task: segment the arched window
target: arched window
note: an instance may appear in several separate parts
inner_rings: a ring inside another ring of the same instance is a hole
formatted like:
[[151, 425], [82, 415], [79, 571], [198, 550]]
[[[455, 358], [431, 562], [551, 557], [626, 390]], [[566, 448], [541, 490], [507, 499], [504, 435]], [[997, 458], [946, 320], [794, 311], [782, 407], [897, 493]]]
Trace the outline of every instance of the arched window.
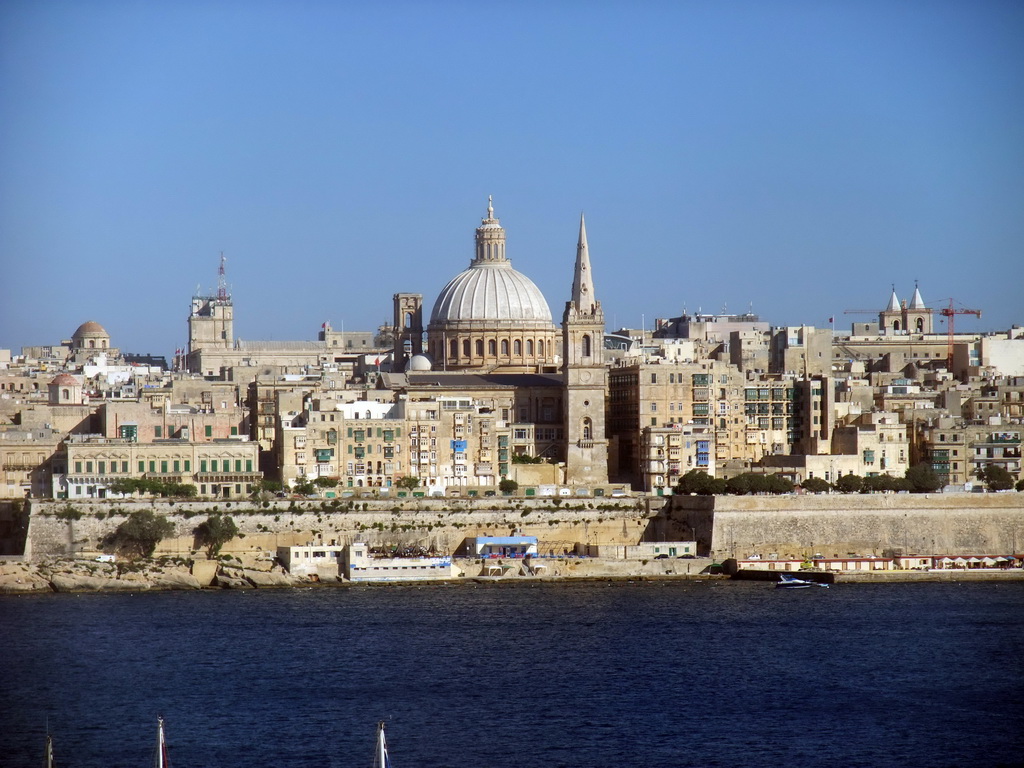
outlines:
[[521, 356], [522, 352], [522, 344], [520, 339], [516, 339], [513, 344], [514, 356]]
[[488, 354], [493, 357], [497, 355], [497, 345], [495, 339], [489, 339], [488, 342]]
[[924, 325], [923, 318], [917, 318], [916, 323], [916, 329], [918, 333], [923, 333]]
[[453, 358], [457, 357], [458, 351], [457, 340], [451, 339], [449, 345], [449, 357]]
[[484, 353], [484, 343], [482, 339], [477, 339], [475, 343], [476, 351], [476, 355], [482, 357]]
[[412, 313], [408, 312], [404, 314], [404, 324], [405, 328], [410, 329], [412, 328]]
[[464, 339], [462, 344], [462, 348], [463, 356], [468, 358], [470, 355], [471, 344], [469, 339]]
[[898, 320], [893, 322], [893, 330], [895, 331], [899, 331], [900, 329], [900, 323]]
[[534, 344], [533, 340], [527, 340], [526, 345], [526, 350], [527, 356], [533, 357], [534, 353]]
[[586, 334], [582, 338], [582, 354], [585, 358], [591, 356], [591, 337]]
[[545, 353], [545, 346], [543, 340], [538, 340], [538, 356], [543, 357]]
[[501, 356], [508, 356], [509, 352], [509, 345], [507, 339], [503, 339], [501, 342]]
[[89, 348], [94, 348], [95, 346], [95, 342], [92, 340], [90, 340], [89, 343]]
[[70, 397], [70, 391], [67, 389], [63, 389], [62, 392], [62, 398], [65, 399], [69, 399]]
[[589, 417], [585, 417], [582, 422], [582, 437], [584, 440], [588, 440], [592, 439], [592, 421]]

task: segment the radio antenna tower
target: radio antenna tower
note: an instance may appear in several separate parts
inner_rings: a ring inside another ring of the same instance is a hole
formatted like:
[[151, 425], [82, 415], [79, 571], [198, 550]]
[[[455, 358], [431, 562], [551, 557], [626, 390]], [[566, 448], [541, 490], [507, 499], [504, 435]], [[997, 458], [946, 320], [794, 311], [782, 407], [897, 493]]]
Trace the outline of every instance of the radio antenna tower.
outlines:
[[218, 280], [217, 297], [218, 301], [227, 301], [229, 297], [226, 281], [226, 272], [225, 270], [226, 258], [223, 252], [220, 253], [220, 261], [218, 273]]

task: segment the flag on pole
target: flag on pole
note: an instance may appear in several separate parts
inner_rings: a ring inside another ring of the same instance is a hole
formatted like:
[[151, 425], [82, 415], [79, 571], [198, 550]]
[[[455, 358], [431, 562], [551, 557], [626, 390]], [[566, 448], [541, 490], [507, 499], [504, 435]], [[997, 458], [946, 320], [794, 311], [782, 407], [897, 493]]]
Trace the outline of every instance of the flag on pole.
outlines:
[[834, 323], [835, 319], [834, 316], [830, 316], [828, 323]]

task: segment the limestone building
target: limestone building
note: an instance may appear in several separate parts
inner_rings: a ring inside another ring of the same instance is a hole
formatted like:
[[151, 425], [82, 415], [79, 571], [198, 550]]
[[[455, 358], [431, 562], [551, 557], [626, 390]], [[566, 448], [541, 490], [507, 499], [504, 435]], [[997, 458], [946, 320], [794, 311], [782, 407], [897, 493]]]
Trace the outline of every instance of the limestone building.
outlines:
[[243, 498], [249, 496], [262, 476], [258, 469], [258, 447], [255, 443], [229, 439], [206, 442], [172, 439], [141, 443], [128, 438], [108, 438], [98, 435], [73, 435], [68, 437], [53, 463], [53, 497], [71, 499], [104, 498], [110, 495], [109, 484], [118, 479], [143, 478], [195, 485], [200, 497]]

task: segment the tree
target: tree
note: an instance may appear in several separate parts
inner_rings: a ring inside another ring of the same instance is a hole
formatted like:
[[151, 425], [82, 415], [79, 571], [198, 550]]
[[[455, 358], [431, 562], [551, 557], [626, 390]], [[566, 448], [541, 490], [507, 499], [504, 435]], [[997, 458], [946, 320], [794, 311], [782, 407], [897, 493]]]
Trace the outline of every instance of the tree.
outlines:
[[711, 490], [713, 479], [704, 470], [692, 469], [678, 479], [677, 483], [674, 489], [674, 494], [687, 495], [691, 494], [704, 495], [710, 495], [714, 492]]
[[266, 493], [276, 493], [281, 491], [283, 487], [281, 481], [273, 480], [263, 479], [253, 483], [252, 497], [259, 497]]
[[1018, 492], [1024, 492], [1024, 478], [1019, 479], [1017, 482], [1015, 486], [1015, 487]]
[[539, 464], [545, 462], [542, 456], [533, 456], [523, 453], [525, 454], [512, 454], [512, 463], [517, 464]]
[[312, 481], [305, 477], [297, 478], [293, 487], [294, 492], [301, 495], [309, 495], [314, 493], [316, 489]]
[[727, 495], [727, 482], [724, 478], [714, 477], [716, 478], [711, 478], [708, 484], [706, 495]]
[[518, 482], [513, 479], [507, 478], [503, 478], [499, 483], [499, 488], [500, 492], [506, 495], [514, 493], [519, 488]]
[[794, 485], [792, 481], [782, 475], [774, 473], [766, 476], [768, 492], [774, 494], [783, 494], [790, 493], [794, 490]]
[[130, 494], [139, 492], [143, 489], [144, 485], [141, 479], [131, 478], [116, 478], [107, 485], [110, 492], [120, 494]]
[[829, 491], [832, 487], [828, 482], [821, 478], [810, 477], [806, 479], [801, 483], [801, 487], [806, 491], [812, 493], [824, 493]]
[[858, 475], [850, 474], [838, 477], [835, 483], [835, 489], [842, 493], [860, 493], [863, 487], [864, 478]]
[[747, 472], [728, 479], [726, 482], [726, 489], [729, 494], [738, 495], [743, 495], [751, 492], [751, 475]]
[[414, 476], [404, 476], [399, 478], [396, 484], [400, 489], [413, 490], [419, 486], [420, 482], [419, 478]]
[[180, 483], [175, 481], [165, 481], [154, 478], [117, 478], [109, 483], [108, 488], [112, 493], [125, 494], [131, 494], [135, 493], [157, 495], [164, 497], [178, 497], [191, 498], [197, 495], [196, 485]]
[[338, 486], [338, 479], [324, 476], [319, 476], [312, 481], [314, 485], [320, 488], [333, 488]]
[[238, 527], [230, 516], [223, 516], [218, 513], [211, 515], [194, 529], [194, 533], [200, 546], [206, 546], [208, 559], [216, 557], [223, 546], [238, 534]]
[[128, 556], [150, 557], [160, 541], [174, 533], [174, 525], [164, 517], [158, 515], [152, 510], [140, 510], [131, 514], [128, 519], [120, 524], [114, 532], [106, 537], [105, 544]]
[[909, 481], [912, 491], [916, 493], [924, 493], [937, 491], [942, 487], [943, 483], [942, 479], [938, 476], [930, 465], [922, 463], [909, 468], [906, 472], [906, 479]]
[[1004, 467], [995, 464], [991, 464], [979, 470], [978, 474], [980, 479], [987, 483], [989, 489], [995, 491], [1004, 490], [1008, 490], [1014, 487], [1014, 482], [1011, 474]]

